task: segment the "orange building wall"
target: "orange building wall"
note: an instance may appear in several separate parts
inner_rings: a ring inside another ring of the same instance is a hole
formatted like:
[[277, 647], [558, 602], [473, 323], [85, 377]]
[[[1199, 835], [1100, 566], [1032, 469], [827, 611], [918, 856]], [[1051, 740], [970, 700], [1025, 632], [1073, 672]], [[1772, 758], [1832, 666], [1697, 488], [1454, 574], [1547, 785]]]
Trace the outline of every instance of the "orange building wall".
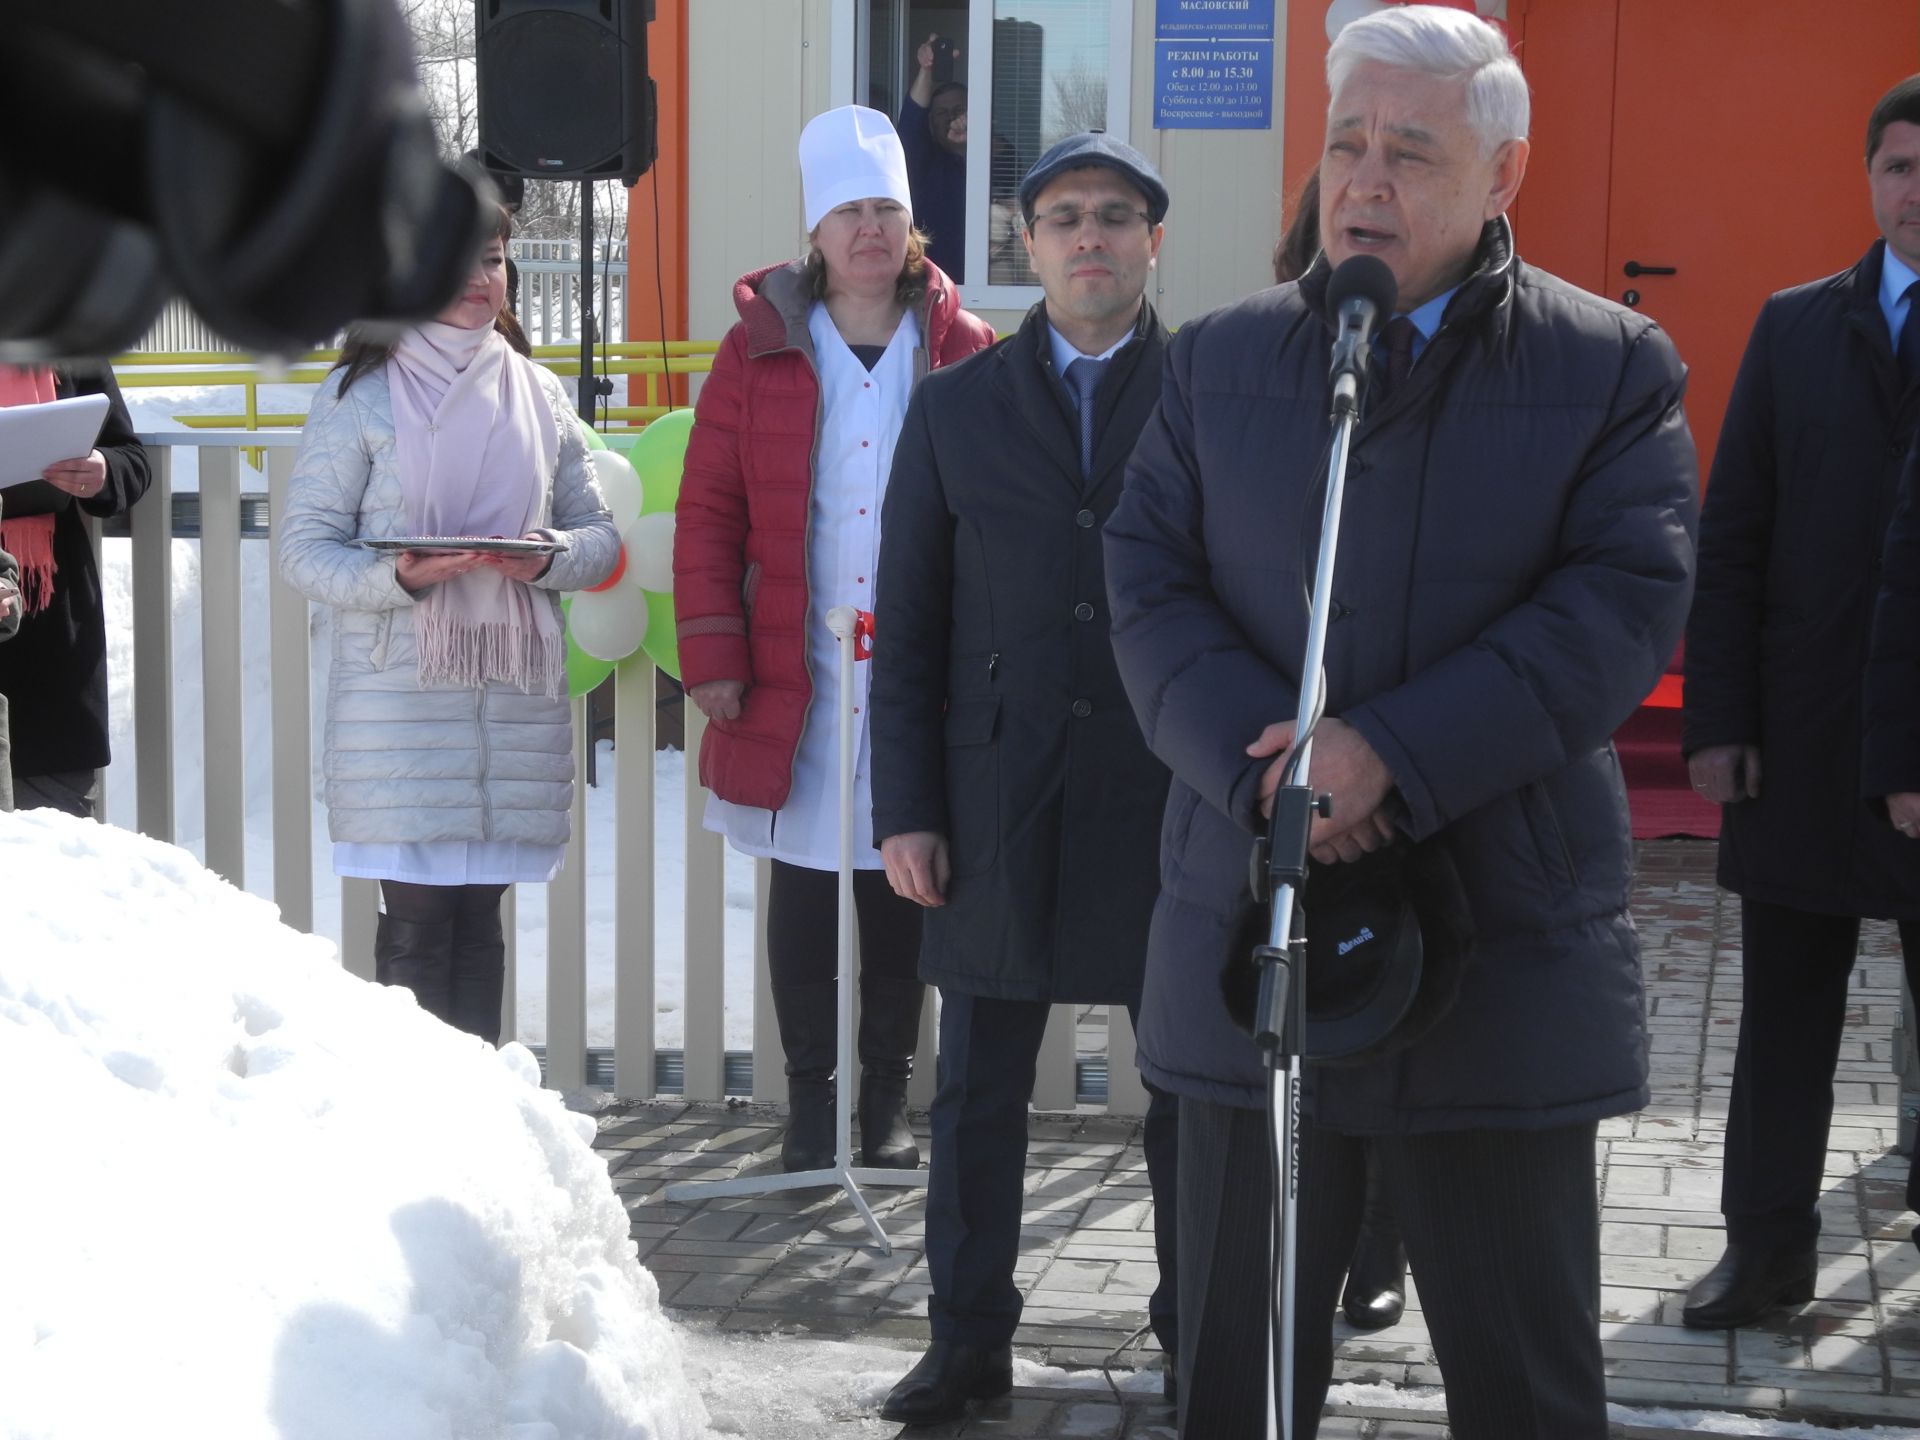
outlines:
[[[649, 37], [649, 67], [656, 85], [658, 109], [658, 160], [628, 193], [628, 272], [626, 332], [630, 340], [687, 338], [687, 0], [657, 0]], [[629, 376], [627, 404], [645, 404], [646, 377]], [[674, 403], [687, 402], [684, 377], [673, 381]]]

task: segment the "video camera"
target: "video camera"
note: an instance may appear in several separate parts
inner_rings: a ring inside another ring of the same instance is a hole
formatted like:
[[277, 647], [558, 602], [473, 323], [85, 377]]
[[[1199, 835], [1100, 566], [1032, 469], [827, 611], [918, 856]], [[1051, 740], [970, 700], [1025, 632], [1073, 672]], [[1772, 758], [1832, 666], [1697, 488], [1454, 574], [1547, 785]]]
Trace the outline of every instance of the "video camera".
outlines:
[[408, 31], [392, 0], [196, 0], [184, 5], [143, 0], [23, 1], [0, 6], [0, 125], [9, 139], [0, 156], [0, 362], [29, 363], [125, 350], [145, 332], [170, 294], [179, 293], [221, 335], [259, 353], [290, 355], [328, 341], [351, 319], [407, 320], [433, 315], [456, 293], [493, 225], [494, 188], [479, 170], [440, 162]]

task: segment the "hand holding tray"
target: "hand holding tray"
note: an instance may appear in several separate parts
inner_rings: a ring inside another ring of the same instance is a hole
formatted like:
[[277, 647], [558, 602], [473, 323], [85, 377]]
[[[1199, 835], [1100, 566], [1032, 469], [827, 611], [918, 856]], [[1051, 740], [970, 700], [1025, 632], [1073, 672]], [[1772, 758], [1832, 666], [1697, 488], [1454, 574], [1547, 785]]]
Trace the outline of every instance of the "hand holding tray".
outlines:
[[478, 537], [420, 536], [418, 537], [358, 538], [349, 543], [372, 551], [385, 552], [451, 550], [478, 553], [551, 555], [563, 548], [556, 541], [498, 537]]

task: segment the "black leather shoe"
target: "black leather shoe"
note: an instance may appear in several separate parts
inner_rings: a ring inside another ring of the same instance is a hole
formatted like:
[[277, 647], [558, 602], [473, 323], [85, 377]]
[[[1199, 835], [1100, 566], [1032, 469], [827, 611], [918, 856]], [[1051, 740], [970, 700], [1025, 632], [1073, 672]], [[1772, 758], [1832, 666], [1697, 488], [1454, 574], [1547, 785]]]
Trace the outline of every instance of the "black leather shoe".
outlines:
[[1383, 1241], [1364, 1232], [1350, 1265], [1342, 1300], [1342, 1312], [1355, 1328], [1365, 1331], [1384, 1329], [1398, 1323], [1404, 1314], [1406, 1266], [1405, 1252], [1395, 1233], [1391, 1239]]
[[891, 1390], [880, 1411], [882, 1419], [909, 1425], [936, 1424], [962, 1416], [969, 1400], [990, 1398], [1005, 1394], [1012, 1388], [1011, 1345], [977, 1346], [951, 1341], [934, 1341], [920, 1360]]
[[1720, 1261], [1690, 1291], [1681, 1317], [1685, 1326], [1700, 1329], [1731, 1329], [1752, 1325], [1777, 1306], [1801, 1305], [1811, 1301], [1819, 1261], [1814, 1247], [1787, 1251], [1730, 1241]]

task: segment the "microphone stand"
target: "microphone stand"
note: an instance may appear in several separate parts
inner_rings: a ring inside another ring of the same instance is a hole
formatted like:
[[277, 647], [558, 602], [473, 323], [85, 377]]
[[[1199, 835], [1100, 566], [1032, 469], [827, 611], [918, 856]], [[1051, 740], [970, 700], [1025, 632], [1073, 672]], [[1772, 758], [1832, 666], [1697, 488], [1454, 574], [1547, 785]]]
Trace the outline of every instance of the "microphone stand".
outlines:
[[1256, 900], [1272, 903], [1268, 941], [1253, 952], [1260, 974], [1253, 1039], [1263, 1050], [1268, 1070], [1268, 1107], [1275, 1175], [1275, 1218], [1271, 1244], [1279, 1269], [1269, 1266], [1267, 1429], [1268, 1440], [1290, 1440], [1293, 1432], [1294, 1356], [1302, 1048], [1305, 1036], [1306, 930], [1299, 898], [1306, 882], [1310, 827], [1315, 816], [1331, 816], [1331, 795], [1315, 795], [1310, 784], [1313, 731], [1325, 702], [1323, 665], [1351, 437], [1361, 409], [1362, 377], [1349, 372], [1336, 379], [1325, 500], [1295, 729], [1295, 749], [1274, 796], [1267, 834], [1255, 842], [1251, 880]]
[[924, 1168], [905, 1170], [855, 1165], [851, 1134], [853, 1095], [855, 1084], [853, 1028], [854, 946], [853, 855], [856, 729], [853, 719], [855, 663], [871, 657], [872, 615], [845, 605], [829, 610], [826, 624], [840, 643], [838, 742], [839, 781], [838, 801], [836, 1155], [830, 1167], [790, 1173], [748, 1175], [721, 1181], [676, 1181], [664, 1188], [665, 1199], [677, 1201], [762, 1194], [836, 1185], [846, 1193], [882, 1256], [893, 1254], [889, 1238], [860, 1187], [926, 1188], [930, 1172]]

